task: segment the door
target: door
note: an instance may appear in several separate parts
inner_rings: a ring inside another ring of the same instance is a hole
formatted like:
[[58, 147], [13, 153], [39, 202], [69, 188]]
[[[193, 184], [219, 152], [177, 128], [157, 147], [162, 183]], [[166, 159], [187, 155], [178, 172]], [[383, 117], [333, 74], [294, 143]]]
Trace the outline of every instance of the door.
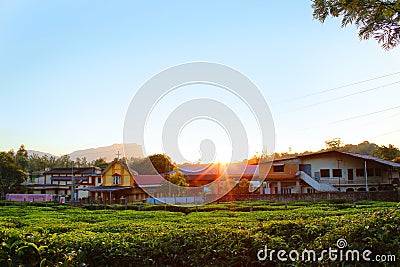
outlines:
[[353, 169], [349, 169], [347, 170], [348, 176], [348, 180], [351, 181], [352, 181], [354, 176]]

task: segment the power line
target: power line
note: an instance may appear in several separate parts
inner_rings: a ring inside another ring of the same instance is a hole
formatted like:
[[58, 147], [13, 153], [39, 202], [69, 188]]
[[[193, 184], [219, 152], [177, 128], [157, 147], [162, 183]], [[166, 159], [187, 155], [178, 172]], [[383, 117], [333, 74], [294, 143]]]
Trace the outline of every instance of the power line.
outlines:
[[390, 132], [388, 132], [375, 136], [369, 138], [374, 138], [383, 136], [388, 135], [395, 133], [400, 132], [400, 129], [395, 130]]
[[[397, 107], [393, 107], [382, 110], [380, 110], [368, 113], [355, 116], [346, 118], [341, 120], [336, 121], [327, 123], [322, 125], [321, 123], [319, 126], [317, 126], [311, 127], [299, 129], [294, 131], [300, 132], [301, 131], [307, 131], [313, 129], [321, 128], [326, 126], [327, 125], [331, 125], [342, 122], [346, 121], [363, 117], [365, 117], [376, 114], [385, 112], [396, 109], [400, 108], [400, 106], [395, 106]], [[390, 116], [388, 117], [392, 117], [394, 116]]]
[[345, 121], [359, 118], [375, 114], [385, 112], [391, 110], [397, 109], [400, 108], [400, 106], [395, 106], [397, 107], [394, 107], [386, 109], [373, 112], [359, 115], [351, 117], [336, 121], [329, 123], [332, 124], [333, 124]]
[[385, 87], [400, 83], [400, 81], [397, 81], [395, 82], [371, 88], [353, 93], [330, 99], [318, 102], [304, 106], [300, 107], [296, 109], [285, 112], [283, 113], [288, 113], [306, 108], [312, 107], [318, 105], [334, 101], [352, 96], [368, 92], [384, 88]]
[[[379, 118], [379, 119], [372, 121], [374, 122], [378, 122], [376, 121], [380, 122], [388, 119], [391, 118], [395, 117], [400, 116], [400, 113], [395, 113], [397, 114], [393, 114], [389, 116], [383, 117], [385, 118]], [[368, 122], [360, 125], [360, 126], [369, 125], [371, 125], [371, 121]], [[373, 122], [372, 124], [374, 124]]]
[[307, 94], [302, 96], [296, 97], [286, 100], [287, 101], [292, 101], [308, 97], [316, 95], [322, 94], [340, 89], [341, 89], [368, 82], [379, 79], [395, 75], [400, 74], [400, 72], [395, 72], [393, 73], [392, 73], [376, 77], [348, 84], [332, 88], [319, 91], [312, 93]]

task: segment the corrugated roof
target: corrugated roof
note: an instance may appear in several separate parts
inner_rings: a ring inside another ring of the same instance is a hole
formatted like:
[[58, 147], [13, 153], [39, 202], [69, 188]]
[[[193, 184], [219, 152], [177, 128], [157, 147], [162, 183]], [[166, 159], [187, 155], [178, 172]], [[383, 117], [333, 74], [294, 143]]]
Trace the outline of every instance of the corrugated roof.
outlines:
[[337, 151], [340, 153], [345, 154], [356, 157], [361, 158], [367, 160], [375, 161], [376, 162], [387, 165], [394, 167], [396, 167], [400, 168], [400, 164], [390, 161], [375, 157], [368, 155], [359, 154], [348, 152], [343, 152]]
[[[93, 176], [100, 175], [95, 173], [96, 170], [101, 170], [101, 168], [97, 167], [85, 167], [75, 168], [74, 166], [73, 171], [73, 173], [76, 174], [81, 174], [92, 175], [93, 173]], [[70, 168], [55, 168], [51, 170], [47, 171], [44, 172], [45, 175], [50, 174], [71, 174], [72, 172], [72, 167], [68, 167]]]
[[[51, 176], [50, 179], [54, 181], [71, 181], [72, 179], [72, 177], [70, 176]], [[74, 180], [77, 181], [87, 181], [88, 179], [88, 177], [86, 176], [74, 176]]]
[[289, 160], [296, 159], [313, 156], [330, 153], [338, 153], [347, 155], [359, 158], [366, 160], [370, 160], [373, 161], [390, 166], [400, 168], [400, 164], [390, 161], [375, 157], [368, 155], [354, 153], [335, 150], [326, 150], [328, 151], [323, 151], [305, 154], [296, 156], [292, 156], [284, 158], [278, 159], [273, 160], [273, 162], [269, 161], [265, 162], [261, 162], [260, 164], [268, 164]]
[[[238, 164], [230, 164], [226, 165], [222, 164], [218, 165], [219, 164], [205, 165], [207, 164], [195, 165], [188, 165], [180, 167], [179, 169], [183, 174], [190, 175], [216, 175], [224, 173], [230, 175], [250, 175], [259, 174], [258, 165], [243, 164], [243, 163]], [[173, 171], [170, 173], [174, 173]]]

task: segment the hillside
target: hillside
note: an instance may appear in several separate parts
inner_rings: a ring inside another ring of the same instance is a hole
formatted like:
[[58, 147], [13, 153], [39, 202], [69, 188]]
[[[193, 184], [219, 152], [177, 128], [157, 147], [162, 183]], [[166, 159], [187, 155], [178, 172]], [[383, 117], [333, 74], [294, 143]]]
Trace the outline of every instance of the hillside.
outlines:
[[[114, 144], [109, 146], [79, 150], [75, 151], [70, 154], [71, 159], [74, 160], [78, 157], [82, 158], [86, 157], [87, 161], [92, 161], [101, 157], [106, 159], [106, 161], [110, 161], [117, 157], [118, 150], [122, 158], [124, 149], [122, 144]], [[126, 151], [125, 152], [127, 157], [143, 157], [142, 147], [139, 145], [133, 143], [131, 144], [126, 144], [125, 147]]]
[[47, 155], [47, 157], [51, 157], [52, 156], [56, 158], [59, 156], [52, 155], [54, 154], [39, 151], [33, 150], [27, 150], [28, 154], [28, 156], [31, 156], [35, 154], [39, 156], [39, 157], [43, 157], [43, 156]]

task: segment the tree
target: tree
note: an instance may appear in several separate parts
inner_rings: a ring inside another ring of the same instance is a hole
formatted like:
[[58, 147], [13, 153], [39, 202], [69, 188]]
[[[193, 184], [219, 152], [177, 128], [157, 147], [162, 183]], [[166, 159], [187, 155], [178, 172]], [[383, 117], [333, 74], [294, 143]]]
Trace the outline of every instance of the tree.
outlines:
[[71, 167], [72, 165], [72, 160], [71, 160], [69, 155], [63, 155], [55, 160], [54, 165], [49, 168], [64, 168]]
[[8, 156], [9, 159], [10, 157], [15, 164], [15, 153], [13, 149], [11, 149], [7, 152], [6, 153]]
[[323, 23], [328, 16], [337, 17], [342, 17], [342, 27], [345, 27], [349, 24], [355, 24], [359, 31], [358, 35], [360, 39], [369, 39], [372, 37], [376, 39], [378, 43], [382, 43], [382, 47], [387, 50], [394, 48], [400, 43], [400, 0], [312, 0], [313, 17]]
[[18, 150], [15, 157], [17, 166], [21, 168], [22, 170], [26, 171], [28, 167], [28, 154], [27, 150], [26, 150], [24, 145], [22, 144]]
[[77, 168], [82, 167], [81, 161], [80, 157], [78, 157], [75, 159], [75, 164], [73, 165], [79, 167]]
[[174, 169], [175, 165], [167, 155], [163, 154], [153, 154], [155, 155], [151, 155], [144, 158], [136, 158], [132, 157], [127, 161], [130, 168], [134, 169], [136, 171], [140, 174], [147, 175], [161, 174], [168, 173]]
[[127, 162], [128, 166], [136, 171], [140, 174], [145, 175], [150, 175], [157, 174], [157, 173], [148, 157], [144, 158], [137, 158], [131, 157]]
[[247, 194], [249, 193], [249, 189], [250, 183], [248, 179], [244, 178], [239, 181], [239, 182], [233, 189], [233, 194]]
[[[163, 181], [161, 185], [160, 190], [159, 192], [163, 194], [163, 196], [167, 197], [176, 196], [180, 196], [184, 195], [185, 189], [181, 188], [184, 187], [190, 186], [189, 185], [185, 176], [176, 166], [174, 169], [174, 173], [170, 175], [168, 179]], [[171, 186], [171, 185], [170, 183], [171, 183], [178, 186]]]
[[0, 164], [4, 164], [8, 163], [11, 164], [11, 163], [15, 164], [15, 162], [14, 155], [9, 152], [0, 152]]
[[384, 146], [385, 145], [380, 146], [374, 151], [373, 156], [375, 156], [386, 160], [390, 160], [390, 161], [398, 157], [400, 157], [400, 150], [394, 146], [390, 144], [389, 143], [388, 147]]
[[349, 144], [347, 144], [341, 147], [340, 150], [341, 151], [349, 152], [353, 153], [369, 155], [372, 155], [374, 151], [378, 148], [378, 145], [374, 144], [375, 143], [370, 143], [367, 141], [363, 141], [363, 142], [357, 145]]
[[37, 155], [38, 154], [33, 154], [28, 157], [28, 164], [27, 171], [30, 172], [39, 171], [43, 169], [44, 169], [43, 166], [42, 158]]
[[326, 148], [329, 150], [334, 150], [340, 148], [342, 144], [342, 142], [340, 138], [333, 138], [327, 141], [325, 141]]
[[186, 182], [186, 178], [180, 170], [176, 167], [172, 170], [174, 170], [174, 173], [169, 176], [169, 181], [174, 184], [179, 186], [183, 186], [186, 187], [190, 185]]
[[148, 157], [150, 161], [154, 167], [158, 174], [168, 173], [173, 170], [175, 166], [172, 162], [170, 158], [165, 154], [153, 154]]
[[97, 159], [92, 162], [91, 161], [91, 165], [92, 165], [96, 167], [101, 167], [99, 168], [105, 169], [108, 165], [108, 164], [105, 159], [106, 158], [101, 158], [101, 157]]
[[0, 152], [0, 195], [3, 196], [8, 193], [15, 192], [24, 192], [24, 187], [20, 184], [26, 181], [27, 177], [26, 173], [17, 166], [13, 157], [8, 153], [4, 152]]
[[84, 156], [81, 161], [81, 166], [84, 167], [89, 167], [89, 164], [86, 157]]

